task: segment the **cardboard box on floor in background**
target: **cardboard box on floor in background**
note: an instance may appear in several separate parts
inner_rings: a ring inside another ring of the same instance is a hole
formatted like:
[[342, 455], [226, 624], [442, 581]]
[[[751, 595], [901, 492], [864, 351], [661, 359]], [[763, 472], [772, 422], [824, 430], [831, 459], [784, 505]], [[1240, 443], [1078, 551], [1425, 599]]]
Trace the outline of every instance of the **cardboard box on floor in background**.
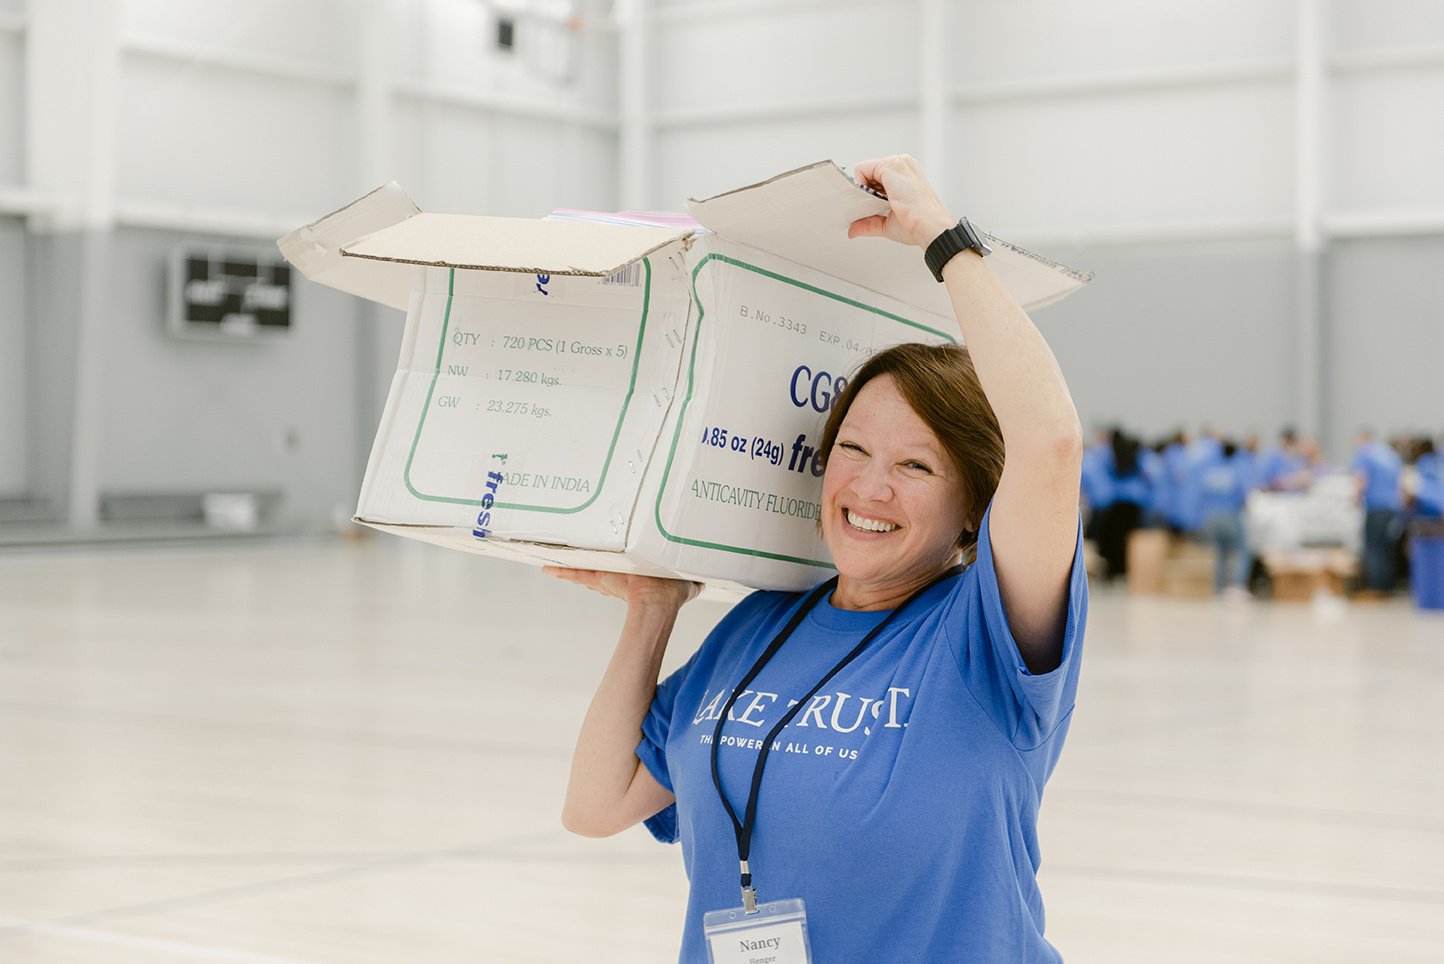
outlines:
[[1148, 528], [1134, 530], [1129, 534], [1127, 546], [1127, 584], [1129, 592], [1135, 594], [1161, 594], [1164, 590], [1164, 565], [1169, 552], [1172, 536], [1166, 529]]
[[1347, 550], [1315, 548], [1266, 553], [1263, 558], [1272, 586], [1272, 598], [1278, 601], [1308, 601], [1319, 595], [1344, 596], [1347, 582], [1357, 573], [1358, 563], [1356, 557]]
[[1184, 539], [1173, 539], [1162, 565], [1163, 591], [1165, 595], [1186, 598], [1211, 598], [1214, 594], [1215, 554], [1212, 548], [1194, 543]]
[[[356, 521], [442, 546], [542, 563], [677, 576], [752, 588], [801, 589], [833, 571], [818, 530], [821, 467], [817, 449], [825, 413], [863, 359], [894, 343], [960, 341], [945, 290], [928, 272], [918, 251], [880, 239], [846, 239], [851, 221], [888, 210], [886, 202], [854, 182], [830, 161], [688, 205], [696, 223], [619, 217], [520, 219], [424, 214], [392, 183], [278, 242], [287, 259], [311, 279], [407, 311], [402, 351], [361, 489]], [[1042, 307], [1081, 287], [1090, 277], [993, 238], [989, 266], [1025, 308]]]

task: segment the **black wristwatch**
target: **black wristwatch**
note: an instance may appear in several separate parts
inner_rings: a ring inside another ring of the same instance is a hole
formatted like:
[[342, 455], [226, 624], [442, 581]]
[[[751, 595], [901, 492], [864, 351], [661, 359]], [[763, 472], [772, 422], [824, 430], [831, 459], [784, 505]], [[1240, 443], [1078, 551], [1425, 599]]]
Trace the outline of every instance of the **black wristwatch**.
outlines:
[[938, 282], [943, 282], [942, 269], [956, 255], [965, 250], [974, 249], [982, 256], [988, 256], [993, 250], [984, 240], [981, 233], [965, 218], [961, 218], [954, 226], [944, 231], [927, 246], [925, 253], [925, 262]]

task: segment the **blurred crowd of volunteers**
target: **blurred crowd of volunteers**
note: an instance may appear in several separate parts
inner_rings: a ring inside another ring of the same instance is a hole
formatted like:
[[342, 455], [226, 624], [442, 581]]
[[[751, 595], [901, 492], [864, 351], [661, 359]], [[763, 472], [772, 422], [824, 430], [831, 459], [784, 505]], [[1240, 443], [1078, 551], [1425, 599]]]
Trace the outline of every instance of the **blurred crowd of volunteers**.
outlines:
[[1255, 435], [1238, 442], [1206, 428], [1194, 437], [1182, 431], [1151, 446], [1121, 429], [1100, 431], [1084, 455], [1082, 482], [1086, 537], [1096, 548], [1101, 576], [1107, 581], [1128, 575], [1130, 587], [1144, 591], [1162, 583], [1162, 559], [1193, 556], [1194, 589], [1181, 594], [1246, 599], [1253, 595], [1292, 595], [1281, 583], [1303, 570], [1321, 574], [1306, 584], [1310, 590], [1329, 585], [1362, 599], [1388, 595], [1409, 572], [1408, 532], [1428, 537], [1444, 535], [1444, 479], [1433, 438], [1400, 436], [1387, 440], [1361, 433], [1348, 467], [1324, 463], [1317, 443], [1286, 428], [1275, 443], [1265, 446]]

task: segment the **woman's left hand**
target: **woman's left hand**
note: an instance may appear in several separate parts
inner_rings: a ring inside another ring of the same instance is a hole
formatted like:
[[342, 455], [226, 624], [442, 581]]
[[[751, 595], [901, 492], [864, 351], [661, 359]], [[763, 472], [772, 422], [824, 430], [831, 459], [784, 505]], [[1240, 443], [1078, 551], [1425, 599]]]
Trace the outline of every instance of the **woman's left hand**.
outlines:
[[891, 208], [887, 215], [877, 215], [857, 220], [850, 226], [849, 237], [886, 237], [897, 242], [925, 247], [944, 231], [956, 223], [924, 174], [918, 161], [910, 155], [903, 154], [859, 162], [854, 169], [854, 176], [859, 183], [881, 191], [885, 195]]

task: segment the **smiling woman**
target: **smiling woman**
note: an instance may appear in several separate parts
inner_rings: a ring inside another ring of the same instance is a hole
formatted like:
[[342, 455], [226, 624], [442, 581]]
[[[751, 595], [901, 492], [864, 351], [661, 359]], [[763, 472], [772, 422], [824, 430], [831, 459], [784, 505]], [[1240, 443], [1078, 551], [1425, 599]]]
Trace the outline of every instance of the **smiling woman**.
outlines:
[[829, 417], [817, 458], [825, 465], [819, 523], [839, 574], [808, 593], [755, 592], [729, 612], [685, 665], [659, 684], [658, 669], [678, 610], [697, 590], [692, 584], [633, 575], [557, 570], [557, 575], [628, 603], [622, 635], [579, 734], [562, 822], [577, 833], [608, 836], [642, 821], [660, 841], [681, 843], [690, 882], [682, 961], [730, 961], [751, 942], [779, 949], [779, 961], [815, 960], [1058, 961], [1044, 934], [1036, 818], [1043, 788], [1062, 750], [1076, 693], [1087, 595], [1079, 535], [1080, 430], [1066, 384], [1044, 340], [985, 264], [986, 247], [968, 224], [949, 216], [913, 159], [901, 156], [857, 165], [857, 176], [889, 201], [889, 214], [856, 221], [848, 233], [916, 244], [948, 293], [968, 347], [899, 345], [872, 358], [851, 378]]

